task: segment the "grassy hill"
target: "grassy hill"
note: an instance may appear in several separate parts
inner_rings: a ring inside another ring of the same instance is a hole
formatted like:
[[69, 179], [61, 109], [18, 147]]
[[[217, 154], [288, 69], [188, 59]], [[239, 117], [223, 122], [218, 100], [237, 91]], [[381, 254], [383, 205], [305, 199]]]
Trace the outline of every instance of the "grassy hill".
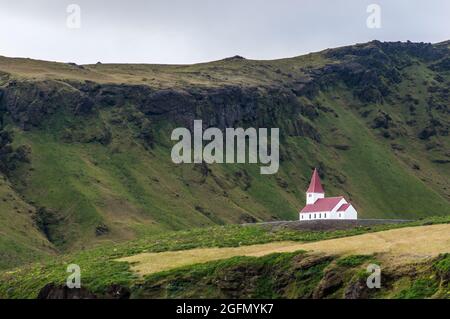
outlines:
[[[450, 166], [449, 43], [430, 44], [416, 43], [385, 43], [375, 42], [328, 50], [294, 58], [269, 61], [256, 61], [235, 57], [209, 63], [190, 65], [131, 65], [113, 64], [79, 65], [0, 57], [0, 111], [2, 119], [0, 147], [0, 169], [4, 178], [0, 181], [0, 267], [19, 264], [28, 259], [156, 234], [195, 227], [281, 219], [296, 219], [298, 210], [304, 205], [304, 193], [313, 167], [318, 167], [328, 195], [345, 195], [357, 207], [361, 218], [416, 218], [450, 214]], [[227, 127], [280, 127], [281, 166], [278, 175], [259, 175], [259, 165], [174, 165], [170, 158], [172, 129], [179, 126], [191, 127], [193, 119], [202, 119], [206, 126]]]
[[[329, 297], [366, 298], [393, 297], [397, 298], [448, 297], [448, 282], [449, 256], [439, 252], [446, 252], [443, 241], [448, 241], [449, 216], [429, 218], [411, 223], [377, 225], [337, 230], [316, 231], [294, 230], [289, 227], [240, 226], [232, 225], [208, 227], [150, 235], [138, 240], [133, 240], [118, 244], [110, 244], [69, 254], [60, 255], [13, 269], [0, 271], [0, 298], [36, 298], [42, 290], [52, 294], [60, 294], [67, 277], [67, 266], [74, 263], [80, 266], [82, 273], [82, 293], [86, 297], [94, 296], [112, 298], [118, 298], [117, 292], [130, 291], [133, 298], [198, 298], [202, 297], [219, 298], [246, 298], [250, 297], [271, 298], [320, 298]], [[367, 277], [364, 267], [374, 262], [383, 267], [383, 290], [367, 292], [365, 287], [352, 287]], [[416, 251], [411, 251], [404, 244], [406, 238], [415, 237], [411, 242], [421, 247]], [[348, 247], [330, 245], [328, 240], [352, 242]], [[331, 283], [329, 290], [317, 295], [326, 283]], [[338, 285], [333, 284], [331, 273], [338, 274]], [[423, 236], [429, 236], [429, 246], [423, 243]], [[368, 236], [373, 238], [367, 248], [364, 242], [368, 240]], [[345, 295], [355, 288], [354, 297]], [[439, 233], [447, 231], [444, 237], [439, 238]], [[304, 253], [313, 247], [313, 252]]]

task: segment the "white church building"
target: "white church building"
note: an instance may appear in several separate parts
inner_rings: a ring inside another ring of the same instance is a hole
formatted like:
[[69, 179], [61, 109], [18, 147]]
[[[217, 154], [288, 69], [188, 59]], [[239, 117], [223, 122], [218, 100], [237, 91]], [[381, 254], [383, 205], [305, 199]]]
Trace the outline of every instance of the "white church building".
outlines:
[[348, 220], [357, 220], [357, 212], [353, 206], [342, 196], [336, 197], [326, 197], [316, 168], [314, 170], [309, 187], [306, 193], [306, 205], [299, 213], [299, 220], [302, 221], [322, 219], [335, 220], [343, 219]]

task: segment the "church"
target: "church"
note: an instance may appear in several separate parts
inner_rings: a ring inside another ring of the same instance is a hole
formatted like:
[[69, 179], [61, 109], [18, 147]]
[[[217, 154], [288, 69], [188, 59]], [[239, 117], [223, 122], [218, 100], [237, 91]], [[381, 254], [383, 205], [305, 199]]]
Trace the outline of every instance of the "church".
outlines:
[[299, 212], [299, 221], [324, 219], [333, 220], [337, 220], [341, 219], [348, 220], [357, 220], [357, 212], [353, 206], [342, 196], [336, 197], [326, 197], [316, 168], [314, 170], [309, 187], [306, 192], [306, 206]]

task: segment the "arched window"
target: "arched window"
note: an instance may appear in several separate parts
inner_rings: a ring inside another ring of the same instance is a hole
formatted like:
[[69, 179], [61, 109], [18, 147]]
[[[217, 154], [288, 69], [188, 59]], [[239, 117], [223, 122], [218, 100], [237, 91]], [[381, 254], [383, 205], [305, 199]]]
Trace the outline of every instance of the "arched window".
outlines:
[[327, 218], [326, 213], [324, 214], [324, 218]]
[[311, 219], [311, 214], [309, 214], [309, 219]]
[[321, 218], [321, 213], [319, 213], [319, 218]]

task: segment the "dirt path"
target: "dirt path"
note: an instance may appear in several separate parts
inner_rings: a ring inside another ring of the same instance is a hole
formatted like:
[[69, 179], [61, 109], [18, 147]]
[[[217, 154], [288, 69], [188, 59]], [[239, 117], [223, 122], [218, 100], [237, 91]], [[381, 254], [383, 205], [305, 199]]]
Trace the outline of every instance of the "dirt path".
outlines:
[[278, 252], [290, 252], [302, 250], [328, 254], [368, 254], [379, 253], [385, 260], [394, 264], [399, 263], [418, 261], [435, 256], [441, 253], [450, 252], [450, 224], [403, 228], [336, 239], [327, 240], [310, 243], [286, 242], [275, 242], [266, 244], [226, 248], [205, 248], [157, 253], [144, 253], [120, 259], [118, 260], [132, 263], [132, 269], [142, 275], [158, 272], [192, 264], [228, 258], [235, 256], [261, 256]]

